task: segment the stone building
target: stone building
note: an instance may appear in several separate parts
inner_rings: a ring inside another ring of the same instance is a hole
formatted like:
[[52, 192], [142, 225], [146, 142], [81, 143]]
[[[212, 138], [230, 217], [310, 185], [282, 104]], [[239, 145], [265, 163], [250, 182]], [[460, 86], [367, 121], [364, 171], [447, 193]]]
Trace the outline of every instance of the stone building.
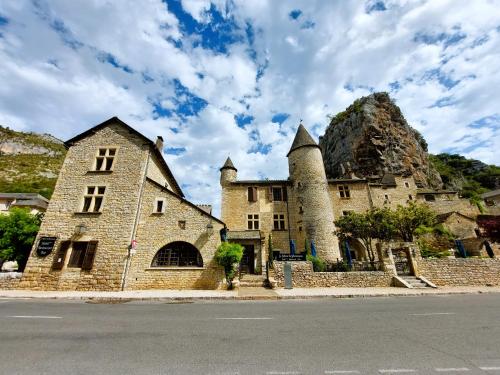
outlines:
[[0, 193], [0, 214], [8, 214], [10, 209], [14, 207], [24, 208], [29, 210], [31, 214], [37, 214], [45, 211], [48, 205], [48, 199], [36, 193]]
[[[306, 240], [314, 243], [319, 256], [328, 261], [333, 262], [343, 257], [339, 248], [338, 238], [334, 234], [335, 228], [333, 223], [335, 219], [350, 212], [362, 212], [375, 207], [386, 207], [395, 208], [399, 205], [405, 205], [412, 201], [418, 201], [426, 204], [439, 214], [455, 212], [474, 217], [479, 213], [477, 207], [462, 199], [453, 191], [423, 189], [417, 185], [412, 175], [400, 175], [386, 172], [381, 176], [372, 176], [365, 178], [359, 178], [350, 170], [349, 165], [342, 167], [344, 173], [342, 178], [327, 180], [321, 152], [318, 146], [301, 123], [288, 155], [289, 177], [285, 180], [237, 180], [237, 169], [229, 157], [220, 170], [222, 191], [221, 219], [227, 224], [229, 240], [242, 244], [245, 248], [245, 257], [242, 265], [246, 272], [260, 273], [266, 268], [266, 262], [269, 258], [269, 235], [272, 239], [273, 252], [290, 253], [291, 241], [295, 244], [296, 252], [303, 252]], [[366, 252], [361, 242], [353, 240], [350, 244], [352, 258], [359, 260], [367, 260]]]
[[192, 288], [212, 289], [218, 287], [223, 277], [222, 269], [216, 265], [213, 256], [220, 242], [219, 232], [225, 224], [210, 214], [210, 207], [200, 207], [187, 200], [162, 155], [163, 141], [161, 137], [153, 142], [117, 118], [114, 117], [76, 136], [65, 143], [68, 151], [47, 210], [19, 286], [35, 290], [106, 290], [163, 288], [167, 289]]

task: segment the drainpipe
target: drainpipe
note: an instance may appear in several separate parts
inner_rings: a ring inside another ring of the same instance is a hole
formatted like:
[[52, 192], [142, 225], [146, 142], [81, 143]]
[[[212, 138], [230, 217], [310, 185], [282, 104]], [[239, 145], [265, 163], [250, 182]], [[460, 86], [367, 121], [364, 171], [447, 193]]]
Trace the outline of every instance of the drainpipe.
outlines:
[[146, 180], [151, 151], [150, 151], [148, 147], [148, 152], [147, 157], [142, 183], [139, 190], [139, 196], [136, 209], [136, 213], [133, 225], [133, 227], [129, 243], [127, 258], [124, 267], [123, 275], [122, 277], [121, 290], [124, 291], [126, 286], [126, 280], [130, 265], [131, 257], [131, 245], [136, 236], [139, 218], [140, 218], [140, 210], [142, 203], [143, 193], [144, 187]]

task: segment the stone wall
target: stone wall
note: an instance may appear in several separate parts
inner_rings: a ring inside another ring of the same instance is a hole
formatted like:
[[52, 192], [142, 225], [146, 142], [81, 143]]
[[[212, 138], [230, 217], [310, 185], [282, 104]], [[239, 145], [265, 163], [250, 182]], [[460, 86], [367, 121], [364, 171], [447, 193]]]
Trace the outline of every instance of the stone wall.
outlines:
[[[355, 272], [314, 272], [312, 266], [312, 262], [290, 262], [292, 266], [292, 275], [293, 287], [300, 288], [327, 287], [387, 287], [391, 286], [392, 280], [392, 273], [377, 271]], [[284, 287], [284, 271], [283, 273], [284, 262], [280, 262], [274, 261], [275, 280], [278, 287]]]
[[418, 271], [418, 276], [423, 276], [438, 286], [473, 286], [500, 285], [500, 259], [466, 258], [449, 258], [444, 259], [417, 259]]
[[[20, 288], [36, 290], [120, 290], [121, 279], [130, 241], [138, 203], [140, 189], [145, 171], [148, 148], [140, 137], [132, 134], [125, 128], [117, 124], [111, 124], [76, 142], [68, 151], [60, 172], [55, 188], [20, 284]], [[82, 241], [99, 241], [92, 270], [88, 271], [67, 267], [72, 249], [68, 249], [64, 268], [60, 271], [50, 270], [60, 242], [65, 240]], [[83, 200], [87, 186], [106, 186], [101, 212], [97, 213], [82, 213]], [[95, 171], [94, 164], [99, 147], [117, 148], [112, 171]], [[36, 256], [35, 249], [40, 236], [54, 236], [58, 238], [52, 253], [45, 257]], [[75, 237], [75, 227], [83, 224], [88, 230], [83, 236]]]
[[8, 272], [6, 273], [0, 273], [0, 290], [9, 290], [18, 289], [19, 287], [19, 282], [21, 278], [22, 274], [23, 273], [13, 272]]
[[[195, 207], [154, 182], [148, 179], [144, 187], [142, 205], [136, 238], [137, 242], [136, 254], [132, 256], [126, 282], [126, 289], [130, 290], [149, 289], [215, 289], [221, 286], [223, 279], [223, 268], [217, 265], [214, 259], [215, 251], [221, 242], [219, 232], [224, 225], [213, 219], [203, 211]], [[186, 242], [197, 248], [203, 258], [203, 267], [151, 267], [154, 256], [161, 248], [170, 243], [178, 241]], [[153, 212], [155, 199], [164, 199], [165, 209], [164, 213]], [[207, 232], [207, 224], [214, 226], [211, 233]], [[179, 225], [179, 221], [183, 221], [183, 226]]]

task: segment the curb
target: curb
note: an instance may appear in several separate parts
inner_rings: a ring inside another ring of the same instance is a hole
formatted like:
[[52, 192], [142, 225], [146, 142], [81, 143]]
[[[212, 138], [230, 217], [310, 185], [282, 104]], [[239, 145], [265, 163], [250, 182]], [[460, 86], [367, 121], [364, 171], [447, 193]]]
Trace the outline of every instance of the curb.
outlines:
[[496, 290], [489, 291], [485, 290], [463, 291], [465, 290], [453, 291], [437, 291], [433, 288], [432, 292], [424, 292], [426, 291], [408, 293], [404, 292], [355, 294], [357, 293], [345, 294], [327, 294], [305, 295], [277, 295], [273, 296], [265, 295], [233, 296], [200, 296], [196, 297], [168, 296], [155, 297], [143, 296], [88, 296], [82, 295], [78, 296], [50, 295], [34, 295], [36, 296], [24, 295], [14, 296], [0, 293], [0, 298], [4, 299], [55, 300], [66, 300], [109, 303], [125, 303], [135, 301], [168, 302], [194, 302], [198, 301], [202, 302], [213, 301], [256, 301], [301, 300], [330, 299], [362, 298], [385, 297], [402, 297], [425, 296], [459, 295], [474, 294], [491, 294], [500, 293], [500, 291]]

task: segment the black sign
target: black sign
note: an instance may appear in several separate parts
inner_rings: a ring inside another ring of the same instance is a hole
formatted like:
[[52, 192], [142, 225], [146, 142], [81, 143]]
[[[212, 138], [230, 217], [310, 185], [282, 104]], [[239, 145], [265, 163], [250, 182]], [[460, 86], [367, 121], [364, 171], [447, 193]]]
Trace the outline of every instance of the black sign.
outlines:
[[51, 253], [54, 247], [57, 237], [40, 237], [36, 251], [37, 255], [41, 257], [45, 257]]
[[280, 253], [277, 257], [276, 260], [281, 261], [306, 261], [306, 254], [304, 253], [292, 255], [290, 254], [284, 254]]

